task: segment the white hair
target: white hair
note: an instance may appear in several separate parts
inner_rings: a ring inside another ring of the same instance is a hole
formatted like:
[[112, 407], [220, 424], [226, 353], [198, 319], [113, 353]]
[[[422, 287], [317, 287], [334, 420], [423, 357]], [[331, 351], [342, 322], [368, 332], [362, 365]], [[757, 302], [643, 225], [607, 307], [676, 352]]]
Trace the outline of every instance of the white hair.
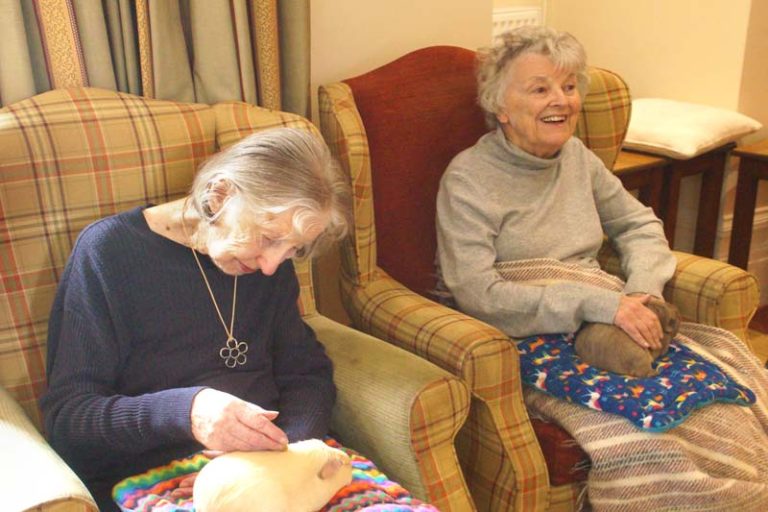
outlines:
[[478, 102], [485, 112], [487, 124], [491, 127], [497, 126], [496, 115], [504, 105], [504, 95], [511, 77], [508, 72], [510, 63], [524, 53], [535, 53], [549, 57], [558, 69], [566, 70], [577, 75], [579, 93], [583, 96], [587, 90], [589, 80], [587, 74], [586, 53], [580, 42], [571, 34], [548, 27], [526, 25], [500, 34], [492, 47], [483, 49], [478, 52], [478, 67], [477, 71], [478, 91]]
[[221, 217], [224, 207], [213, 210], [211, 204], [222, 183], [261, 227], [267, 227], [276, 215], [292, 210], [293, 235], [301, 239], [319, 219], [327, 219], [325, 230], [309, 246], [300, 248], [297, 255], [301, 257], [311, 256], [320, 247], [344, 237], [349, 229], [351, 213], [351, 195], [349, 185], [323, 140], [307, 130], [292, 128], [276, 128], [255, 133], [209, 158], [201, 167], [194, 179], [190, 193], [190, 205], [209, 225]]

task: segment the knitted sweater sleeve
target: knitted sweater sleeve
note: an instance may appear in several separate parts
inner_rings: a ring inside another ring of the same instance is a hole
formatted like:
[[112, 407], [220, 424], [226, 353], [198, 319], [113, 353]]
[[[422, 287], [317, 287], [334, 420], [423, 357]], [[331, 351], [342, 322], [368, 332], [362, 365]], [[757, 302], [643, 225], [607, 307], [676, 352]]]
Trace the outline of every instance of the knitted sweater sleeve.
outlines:
[[279, 390], [279, 415], [276, 422], [286, 433], [291, 442], [312, 438], [321, 438], [328, 433], [332, 408], [335, 401], [336, 392], [332, 376], [332, 364], [311, 328], [302, 320], [297, 304], [299, 289], [298, 283], [292, 264], [284, 264], [281, 270], [282, 275], [280, 281], [280, 300], [276, 308], [276, 318], [273, 345], [273, 369], [275, 381]]
[[498, 233], [503, 209], [489, 207], [487, 196], [473, 179], [467, 179], [467, 173], [452, 173], [450, 166], [442, 180], [437, 199], [437, 226], [439, 262], [442, 278], [463, 311], [495, 326], [510, 335], [518, 337], [536, 334], [576, 331], [583, 320], [611, 323], [619, 302], [619, 294], [579, 283], [563, 282], [542, 287], [507, 281], [495, 270], [496, 252], [494, 241]]
[[147, 452], [158, 447], [191, 439], [190, 416], [191, 402], [201, 387], [176, 388], [134, 396], [119, 395], [115, 390], [120, 378], [120, 370], [130, 350], [116, 333], [115, 326], [119, 305], [109, 302], [103, 283], [102, 261], [97, 255], [90, 228], [84, 231], [76, 245], [61, 280], [50, 316], [47, 357], [48, 391], [41, 401], [47, 434], [54, 448], [77, 470], [86, 471], [93, 460], [118, 460], [124, 454]]
[[624, 291], [627, 294], [639, 292], [661, 297], [664, 286], [674, 273], [676, 262], [664, 234], [662, 223], [655, 215], [650, 207], [645, 206], [629, 193], [618, 178], [604, 166], [605, 165], [591, 152], [591, 172], [594, 197], [604, 231], [615, 247], [620, 256], [622, 271], [627, 280]]

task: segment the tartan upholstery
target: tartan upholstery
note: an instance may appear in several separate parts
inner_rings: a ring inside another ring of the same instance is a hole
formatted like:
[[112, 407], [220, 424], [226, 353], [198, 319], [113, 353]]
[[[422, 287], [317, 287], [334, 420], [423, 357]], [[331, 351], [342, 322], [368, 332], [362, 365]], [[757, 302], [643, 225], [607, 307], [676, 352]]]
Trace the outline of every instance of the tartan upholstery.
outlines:
[[[575, 509], [584, 472], [572, 472], [570, 464], [579, 458], [563, 453], [570, 437], [554, 425], [529, 420], [523, 404], [518, 359], [507, 336], [492, 327], [425, 298], [434, 287], [434, 258], [436, 243], [434, 221], [436, 184], [450, 159], [484, 133], [479, 110], [475, 105], [474, 52], [454, 47], [432, 47], [416, 51], [364, 75], [319, 87], [320, 130], [352, 181], [354, 196], [354, 231], [342, 247], [342, 301], [355, 326], [429, 360], [462, 378], [472, 393], [471, 414], [457, 442], [468, 482], [478, 510], [568, 510]], [[666, 289], [667, 296], [677, 303], [687, 320], [729, 322], [734, 332], [745, 326], [756, 305], [754, 279], [730, 267], [725, 271], [714, 261], [678, 254], [680, 269]], [[589, 93], [584, 99], [577, 134], [611, 168], [618, 154], [628, 123], [631, 103], [628, 89], [621, 78], [609, 71], [591, 67]], [[449, 115], [434, 112], [449, 109]], [[730, 282], [720, 280], [728, 273]]]
[[148, 202], [163, 202], [186, 192], [197, 164], [214, 152], [214, 115], [206, 106], [155, 101], [94, 89], [68, 89], [51, 91], [0, 109], [0, 147], [3, 153], [0, 173], [0, 243], [3, 299], [0, 307], [0, 384], [16, 398], [39, 429], [41, 422], [37, 402], [45, 387], [45, 348], [48, 316], [58, 281], [77, 235], [83, 227], [97, 219]]
[[[727, 263], [704, 257], [677, 251], [672, 251], [678, 262], [675, 273], [664, 289], [665, 299], [677, 306], [684, 320], [720, 327], [733, 333], [752, 349], [747, 326], [757, 310], [759, 303], [759, 283], [754, 275]], [[622, 277], [618, 256], [610, 244], [606, 243], [602, 248], [598, 257], [602, 266], [606, 271]]]
[[197, 164], [214, 152], [215, 119], [206, 106], [146, 100], [128, 95], [93, 89], [69, 89], [51, 91], [0, 109], [0, 268], [2, 275], [0, 310], [0, 384], [21, 406], [36, 428], [40, 429], [42, 423], [37, 401], [44, 390], [47, 320], [59, 278], [79, 231], [93, 220], [145, 203], [166, 201], [185, 192]]
[[[45, 387], [45, 365], [48, 316], [59, 278], [79, 231], [94, 220], [143, 204], [164, 202], [186, 194], [198, 165], [217, 150], [254, 131], [275, 126], [296, 126], [318, 132], [307, 120], [291, 114], [235, 103], [224, 103], [214, 106], [159, 101], [100, 89], [82, 88], [51, 91], [0, 109], [0, 444], [15, 454], [19, 446], [12, 435], [21, 436], [31, 447], [20, 455], [30, 461], [43, 460], [47, 466], [30, 468], [52, 489], [56, 478], [66, 482], [55, 488], [59, 495], [25, 492], [29, 504], [21, 509], [74, 511], [95, 509], [95, 504], [79, 480], [40, 437], [41, 417], [37, 402]], [[301, 261], [296, 267], [301, 286], [300, 303], [306, 321], [322, 332], [319, 336], [335, 365], [340, 399], [334, 410], [334, 427], [343, 439], [350, 431], [357, 450], [386, 454], [394, 461], [386, 469], [394, 476], [401, 474], [415, 496], [436, 502], [443, 511], [473, 509], [456, 454], [453, 440], [469, 411], [469, 392], [460, 380], [415, 356], [324, 318], [315, 311], [310, 263]], [[355, 398], [384, 392], [394, 405], [388, 408], [370, 400], [355, 404]], [[398, 374], [404, 365], [413, 370], [393, 382], [381, 382], [376, 371]], [[14, 494], [7, 485], [9, 479], [1, 479], [0, 494]]]
[[627, 84], [616, 74], [608, 70], [592, 67], [589, 71], [589, 89], [583, 100], [581, 113], [579, 117], [575, 135], [579, 138], [601, 159], [608, 169], [612, 169], [621, 148], [624, 136], [628, 127], [631, 110], [631, 101], [630, 94]]

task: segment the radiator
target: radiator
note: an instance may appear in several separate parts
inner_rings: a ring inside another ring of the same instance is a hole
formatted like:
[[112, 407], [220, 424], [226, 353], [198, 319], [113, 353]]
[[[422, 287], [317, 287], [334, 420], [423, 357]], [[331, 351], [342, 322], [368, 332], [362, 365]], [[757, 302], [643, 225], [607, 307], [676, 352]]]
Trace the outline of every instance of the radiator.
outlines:
[[514, 28], [524, 25], [538, 25], [542, 24], [542, 9], [538, 7], [507, 7], [505, 8], [497, 8], [493, 10], [492, 19], [492, 37], [494, 38], [501, 33]]

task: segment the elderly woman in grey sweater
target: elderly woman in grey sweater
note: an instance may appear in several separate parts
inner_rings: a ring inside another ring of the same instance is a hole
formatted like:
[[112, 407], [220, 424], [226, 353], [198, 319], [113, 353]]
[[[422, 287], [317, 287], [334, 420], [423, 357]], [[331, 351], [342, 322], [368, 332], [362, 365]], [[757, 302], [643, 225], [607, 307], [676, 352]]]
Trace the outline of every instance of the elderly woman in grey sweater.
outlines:
[[[646, 305], [654, 296], [660, 297], [664, 286], [674, 273], [675, 263], [658, 218], [624, 189], [621, 183], [583, 143], [573, 136], [586, 84], [584, 49], [571, 35], [543, 27], [524, 27], [504, 34], [497, 45], [482, 56], [479, 71], [479, 101], [495, 129], [453, 159], [442, 179], [437, 200], [438, 259], [442, 283], [462, 311], [494, 325], [513, 337], [576, 332], [584, 322], [613, 323], [642, 347], [657, 348], [663, 332], [656, 316]], [[589, 455], [592, 463], [587, 484], [589, 501], [595, 511], [702, 510], [768, 511], [768, 376], [754, 356], [732, 334], [707, 326], [683, 324], [678, 340], [704, 354], [752, 390], [758, 399], [749, 407], [725, 403], [696, 408], [682, 423], [660, 434], [642, 430], [626, 418], [604, 412], [631, 405], [632, 395], [619, 405], [621, 382], [575, 397], [559, 398], [550, 391], [560, 382], [585, 370], [538, 369], [534, 385], [521, 362], [526, 404], [532, 415], [556, 422], [568, 431]], [[570, 274], [605, 277], [596, 259], [606, 234], [618, 251], [626, 282], [615, 281], [610, 287], [593, 286], [584, 279], [541, 279], [541, 267], [577, 269]], [[531, 265], [538, 274], [509, 280], [506, 263]], [[692, 393], [668, 397], [669, 407], [676, 408]], [[522, 340], [521, 359], [531, 356]], [[657, 395], [649, 406], [663, 406]], [[655, 412], [643, 415], [643, 421], [652, 419]]]
[[[495, 129], [452, 161], [442, 179], [437, 201], [438, 256], [443, 281], [462, 310], [495, 326], [512, 336], [575, 331], [584, 320], [617, 325], [643, 347], [658, 348], [663, 331], [656, 317], [645, 305], [651, 296], [661, 296], [666, 281], [673, 275], [675, 263], [658, 218], [624, 189], [619, 181], [579, 139], [573, 137], [587, 80], [585, 49], [569, 34], [542, 27], [526, 27], [504, 34], [501, 43], [487, 52], [479, 71], [479, 101]], [[622, 293], [576, 283], [554, 283], [546, 287], [532, 286], [504, 280], [494, 268], [494, 262], [546, 257], [599, 269], [596, 257], [606, 233], [621, 253], [623, 270], [628, 279]]]

